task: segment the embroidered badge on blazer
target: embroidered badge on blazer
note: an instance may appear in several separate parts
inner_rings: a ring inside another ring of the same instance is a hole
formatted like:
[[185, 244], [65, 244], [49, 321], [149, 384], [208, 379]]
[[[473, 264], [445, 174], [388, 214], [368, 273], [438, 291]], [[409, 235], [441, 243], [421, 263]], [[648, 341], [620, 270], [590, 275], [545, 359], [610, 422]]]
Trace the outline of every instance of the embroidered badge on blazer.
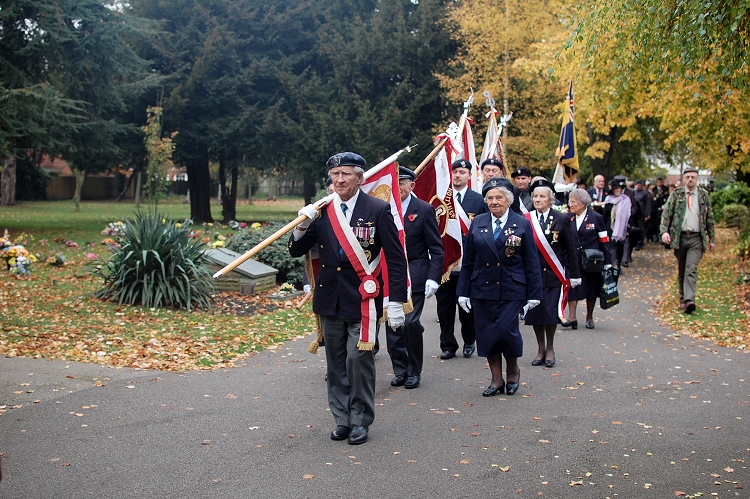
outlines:
[[554, 242], [558, 242], [559, 236], [559, 232], [561, 231], [551, 231], [553, 238], [551, 242], [556, 243]]

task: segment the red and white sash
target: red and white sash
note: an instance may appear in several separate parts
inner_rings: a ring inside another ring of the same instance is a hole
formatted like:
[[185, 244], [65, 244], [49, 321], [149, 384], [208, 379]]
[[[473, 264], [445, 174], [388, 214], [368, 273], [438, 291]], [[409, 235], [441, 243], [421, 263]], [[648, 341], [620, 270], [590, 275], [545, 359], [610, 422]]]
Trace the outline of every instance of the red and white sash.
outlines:
[[453, 204], [455, 212], [460, 224], [461, 231], [465, 237], [466, 235], [467, 237], [471, 223], [471, 221], [462, 206], [460, 202], [455, 197], [456, 192], [454, 188], [453, 192], [454, 194], [453, 200]]
[[339, 243], [361, 281], [359, 290], [362, 297], [361, 308], [362, 320], [358, 345], [359, 350], [373, 350], [376, 338], [377, 314], [375, 299], [380, 293], [380, 284], [377, 278], [381, 271], [380, 261], [382, 257], [380, 253], [369, 263], [361, 246], [355, 236], [340, 206], [341, 202], [340, 196], [336, 195], [333, 201], [326, 207], [328, 216]]
[[525, 216], [531, 223], [534, 230], [534, 236], [537, 248], [562, 284], [562, 287], [557, 307], [558, 315], [561, 321], [566, 321], [564, 311], [568, 301], [568, 291], [570, 287], [570, 282], [565, 276], [565, 270], [554, 251], [547, 240], [542, 230], [535, 211], [526, 213]]

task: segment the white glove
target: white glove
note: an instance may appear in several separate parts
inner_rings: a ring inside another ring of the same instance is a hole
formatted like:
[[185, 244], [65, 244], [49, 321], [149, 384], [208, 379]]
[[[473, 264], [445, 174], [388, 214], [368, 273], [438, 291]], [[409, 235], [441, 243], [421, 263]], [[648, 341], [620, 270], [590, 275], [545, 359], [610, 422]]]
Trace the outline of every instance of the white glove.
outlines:
[[389, 302], [387, 307], [388, 317], [388, 324], [391, 329], [395, 330], [401, 327], [405, 322], [405, 317], [403, 309], [403, 304], [399, 302]]
[[571, 278], [570, 280], [571, 288], [574, 288], [578, 286], [582, 283], [582, 279], [580, 278]]
[[303, 215], [308, 218], [301, 222], [297, 225], [298, 228], [303, 230], [307, 228], [319, 215], [319, 211], [311, 204], [306, 206], [305, 206], [298, 211], [298, 215]]
[[603, 270], [607, 270], [613, 267], [612, 266], [611, 264], [605, 264], [603, 268]]
[[525, 316], [529, 310], [533, 309], [534, 308], [540, 304], [540, 300], [528, 300], [526, 305], [523, 308], [523, 315]]
[[436, 291], [437, 291], [439, 286], [438, 283], [433, 280], [429, 279], [427, 279], [425, 283], [425, 298], [427, 299], [435, 295]]
[[305, 294], [309, 294], [311, 291], [311, 287], [309, 284], [305, 284], [303, 287], [303, 291]]
[[458, 299], [458, 304], [465, 312], [469, 313], [472, 307], [471, 305], [470, 298], [461, 296], [459, 296]]

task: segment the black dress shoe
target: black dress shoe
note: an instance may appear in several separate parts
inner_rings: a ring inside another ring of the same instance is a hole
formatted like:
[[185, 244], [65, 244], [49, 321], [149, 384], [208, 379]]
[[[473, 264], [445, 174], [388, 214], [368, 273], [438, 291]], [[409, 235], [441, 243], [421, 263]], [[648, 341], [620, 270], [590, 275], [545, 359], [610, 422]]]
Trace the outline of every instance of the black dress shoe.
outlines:
[[496, 388], [491, 386], [490, 386], [481, 394], [485, 397], [490, 397], [495, 396], [495, 395], [504, 393], [505, 387], [505, 383]]
[[520, 383], [520, 370], [518, 374], [518, 378], [517, 382], [512, 382], [508, 381], [507, 384], [506, 392], [509, 396], [514, 394], [518, 390]]
[[593, 321], [586, 321], [586, 328], [589, 329], [594, 329], [595, 327], [595, 326]]
[[338, 425], [331, 433], [331, 440], [343, 440], [348, 438], [351, 432], [351, 428], [343, 425]]
[[466, 358], [470, 358], [475, 351], [475, 344], [473, 343], [468, 345], [464, 345], [463, 350], [463, 356]]
[[406, 376], [402, 375], [395, 375], [391, 382], [391, 386], [397, 387], [398, 386], [403, 386], [406, 382]]
[[361, 444], [366, 442], [368, 438], [368, 428], [364, 426], [353, 426], [347, 440], [350, 445], [356, 445]]
[[454, 352], [446, 350], [440, 354], [440, 358], [444, 360], [447, 360], [452, 358], [455, 357], [455, 352]]
[[691, 300], [686, 300], [685, 303], [685, 309], [684, 313], [687, 314], [691, 314], [695, 311], [696, 307], [695, 303]]
[[532, 366], [541, 366], [545, 365], [546, 358], [543, 357], [542, 359], [534, 359], [531, 363]]
[[627, 262], [622, 262], [622, 266], [627, 267], [625, 268], [629, 267], [629, 263]]
[[408, 389], [414, 389], [418, 387], [420, 383], [420, 377], [418, 376], [409, 376], [406, 380], [405, 384], [405, 388]]
[[574, 321], [566, 321], [561, 323], [561, 326], [564, 327], [570, 327], [573, 329], [577, 330], [578, 328], [578, 321], [576, 320], [572, 320]]
[[545, 366], [548, 368], [553, 368], [556, 362], [555, 359], [550, 359], [552, 360], [545, 360]]

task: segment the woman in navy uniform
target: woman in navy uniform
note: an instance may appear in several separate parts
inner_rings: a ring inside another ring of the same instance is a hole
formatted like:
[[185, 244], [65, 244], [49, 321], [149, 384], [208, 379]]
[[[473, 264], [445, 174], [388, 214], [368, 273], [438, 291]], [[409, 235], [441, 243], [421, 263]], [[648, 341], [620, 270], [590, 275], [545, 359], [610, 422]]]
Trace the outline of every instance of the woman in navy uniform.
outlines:
[[[537, 228], [537, 220], [541, 238], [552, 251], [548, 252], [543, 245], [537, 244], [538, 256], [542, 277], [543, 297], [539, 306], [525, 314], [525, 324], [533, 326], [538, 344], [538, 354], [531, 364], [535, 366], [543, 365], [550, 367], [555, 366], [554, 337], [557, 326], [561, 321], [560, 299], [564, 280], [570, 277], [570, 286], [575, 287], [581, 283], [576, 247], [578, 246], [576, 238], [572, 230], [569, 217], [551, 209], [555, 201], [554, 184], [543, 178], [536, 178], [531, 185], [534, 210], [527, 215], [533, 226]], [[562, 268], [555, 264], [555, 258]]]
[[[589, 207], [591, 200], [589, 193], [581, 189], [576, 189], [569, 194], [569, 202], [571, 227], [577, 234], [580, 246], [577, 261], [580, 261], [580, 254], [586, 249], [597, 249], [603, 252], [605, 268], [610, 267], [612, 262], [607, 229], [603, 217], [598, 213]], [[582, 284], [569, 292], [569, 307], [570, 313], [569, 324], [577, 327], [576, 310], [577, 302], [586, 299], [586, 329], [594, 329], [593, 313], [603, 282], [602, 272], [586, 272], [581, 269]]]
[[523, 345], [518, 318], [519, 313], [539, 304], [542, 294], [540, 269], [530, 224], [526, 219], [509, 209], [513, 201], [513, 194], [496, 179], [490, 179], [482, 187], [489, 212], [475, 217], [464, 245], [464, 256], [457, 289], [459, 305], [468, 312], [474, 306], [477, 352], [479, 356], [487, 357], [492, 375], [491, 385], [482, 393], [487, 397], [506, 392], [506, 384], [503, 378], [502, 359], [506, 358], [507, 395], [513, 395], [520, 385], [520, 370], [517, 359], [522, 356]]

